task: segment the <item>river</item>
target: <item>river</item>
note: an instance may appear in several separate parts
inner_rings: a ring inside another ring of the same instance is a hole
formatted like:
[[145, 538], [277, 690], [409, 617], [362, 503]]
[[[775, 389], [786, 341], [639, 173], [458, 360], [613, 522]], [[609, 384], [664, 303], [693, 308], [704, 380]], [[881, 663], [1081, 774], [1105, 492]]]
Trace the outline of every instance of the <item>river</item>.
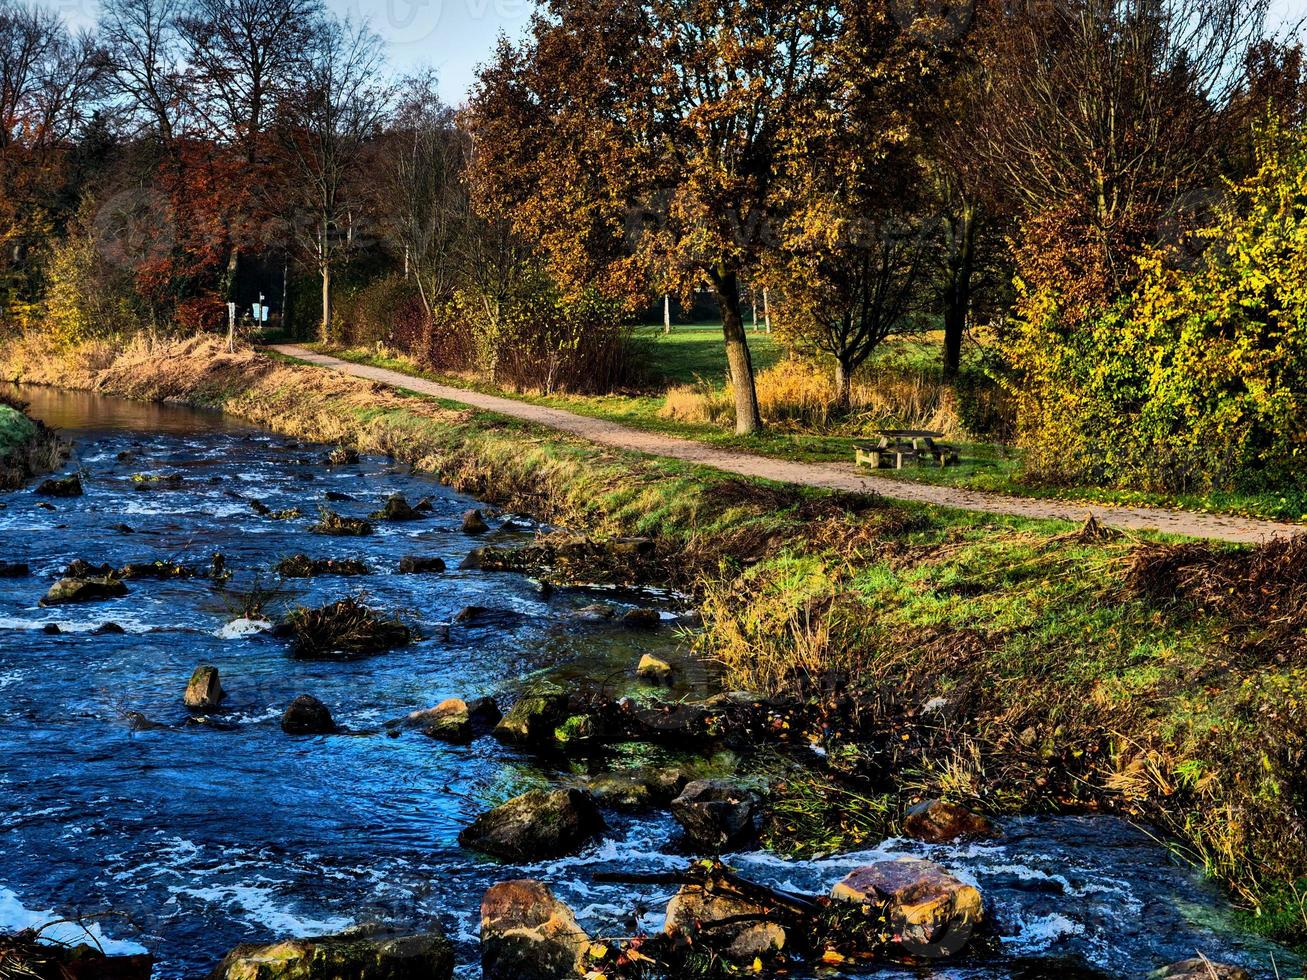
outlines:
[[[90, 928], [115, 950], [151, 949], [160, 978], [202, 976], [235, 943], [329, 932], [369, 920], [419, 928], [438, 918], [458, 944], [462, 971], [474, 976], [480, 894], [497, 879], [543, 877], [594, 932], [609, 935], [658, 926], [666, 889], [595, 884], [595, 870], [668, 870], [685, 865], [668, 815], [611, 816], [605, 839], [574, 858], [508, 868], [460, 848], [457, 832], [490, 803], [566, 774], [486, 738], [460, 748], [410, 732], [387, 738], [383, 723], [452, 696], [494, 695], [505, 705], [522, 682], [544, 671], [625, 680], [642, 652], [685, 661], [684, 600], [672, 594], [545, 588], [523, 575], [458, 569], [469, 550], [482, 543], [528, 541], [537, 528], [525, 518], [494, 514], [486, 539], [462, 533], [460, 515], [478, 503], [379, 457], [329, 467], [323, 447], [300, 445], [209, 412], [25, 388], [32, 413], [73, 438], [87, 493], [44, 510], [29, 490], [0, 496], [0, 560], [29, 563], [31, 576], [0, 580], [0, 932], [59, 916], [96, 916]], [[892, 840], [865, 854], [794, 863], [756, 852], [730, 858], [745, 874], [798, 891], [821, 891], [857, 864], [887, 853], [928, 854], [983, 890], [998, 926], [997, 954], [910, 976], [967, 977], [1135, 976], [1197, 952], [1250, 967], [1256, 975], [1292, 975], [1298, 964], [1240, 930], [1220, 893], [1141, 830], [1109, 817], [1027, 817], [1002, 821], [1004, 837], [981, 845], [935, 846]], [[424, 638], [404, 649], [353, 663], [304, 662], [288, 657], [284, 641], [232, 627], [241, 590], [271, 588], [273, 610], [356, 595], [415, 624]], [[223, 590], [205, 578], [130, 582], [128, 597], [47, 610], [36, 603], [68, 562], [207, 561], [220, 552], [235, 576]], [[382, 524], [371, 538], [331, 538], [308, 532], [327, 491], [352, 497], [330, 505], [349, 516], [365, 516], [394, 492], [434, 504], [427, 521]], [[193, 668], [205, 662], [219, 667], [228, 696], [215, 726], [189, 725], [180, 697]], [[280, 558], [297, 553], [365, 559], [374, 571], [363, 577], [281, 581], [269, 570]], [[302, 692], [322, 699], [349, 734], [293, 739], [279, 729], [280, 713]], [[577, 611], [595, 603], [661, 609], [665, 623], [652, 633], [583, 620]], [[451, 570], [441, 575], [396, 575], [400, 557], [410, 554], [440, 556]], [[458, 611], [472, 605], [504, 612], [483, 626], [455, 623]], [[133, 475], [182, 475], [179, 488], [140, 491]], [[304, 517], [280, 521], [254, 512], [249, 497], [276, 511], [299, 506]], [[647, 761], [640, 747], [615, 747], [605, 765]], [[168, 727], [134, 731], [127, 712], [137, 712]], [[121, 635], [97, 632], [106, 621], [123, 627]]]

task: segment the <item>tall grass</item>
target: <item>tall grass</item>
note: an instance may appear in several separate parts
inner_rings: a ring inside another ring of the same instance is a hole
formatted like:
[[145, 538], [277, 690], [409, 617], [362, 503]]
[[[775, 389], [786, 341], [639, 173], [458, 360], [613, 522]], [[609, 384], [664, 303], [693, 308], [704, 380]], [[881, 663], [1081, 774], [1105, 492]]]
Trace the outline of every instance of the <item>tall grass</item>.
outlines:
[[[968, 421], [957, 384], [927, 370], [880, 370], [852, 384], [849, 408], [841, 406], [832, 373], [817, 364], [790, 357], [759, 373], [755, 380], [763, 419], [774, 427], [812, 430], [841, 434], [860, 434], [882, 428], [930, 429], [956, 440], [968, 440], [980, 435]], [[733, 394], [728, 384], [724, 391], [702, 383], [675, 387], [668, 392], [660, 416], [673, 420], [724, 427], [733, 424]], [[989, 412], [1000, 394], [996, 391], [975, 393]]]

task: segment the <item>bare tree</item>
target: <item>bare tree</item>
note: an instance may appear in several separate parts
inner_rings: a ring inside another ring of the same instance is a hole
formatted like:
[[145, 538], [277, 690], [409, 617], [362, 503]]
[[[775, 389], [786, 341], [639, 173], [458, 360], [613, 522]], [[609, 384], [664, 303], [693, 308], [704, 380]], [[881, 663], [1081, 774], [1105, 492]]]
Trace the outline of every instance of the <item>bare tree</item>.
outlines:
[[111, 59], [114, 89], [129, 101], [132, 114], [154, 130], [165, 145], [172, 143], [183, 109], [183, 76], [179, 19], [184, 9], [182, 0], [103, 0], [100, 30]]
[[367, 28], [333, 20], [324, 22], [308, 42], [297, 81], [298, 97], [283, 104], [281, 143], [287, 162], [286, 175], [293, 185], [287, 190], [294, 212], [295, 241], [305, 262], [321, 277], [321, 329], [323, 340], [329, 337], [333, 321], [332, 288], [334, 272], [355, 242], [354, 209], [363, 196], [357, 190], [359, 164], [366, 144], [377, 137], [390, 109], [394, 91], [387, 79], [380, 38]]
[[1007, 1], [990, 5], [984, 21], [988, 113], [977, 144], [1000, 180], [1031, 215], [1054, 215], [1061, 230], [1082, 226], [1083, 244], [1105, 287], [1114, 287], [1129, 270], [1128, 256], [1186, 189], [1210, 179], [1209, 169], [1221, 142], [1216, 136], [1222, 110], [1243, 84], [1243, 62], [1251, 45], [1263, 36], [1269, 0], [1067, 0], [1055, 4], [1036, 0]]
[[281, 96], [291, 90], [292, 81], [301, 77], [301, 63], [323, 16], [320, 0], [193, 0], [193, 8], [181, 21], [189, 58], [197, 84], [197, 106], [215, 139], [236, 144], [251, 165], [259, 159], [267, 125]]
[[405, 268], [416, 284], [425, 311], [430, 316], [435, 304], [451, 296], [457, 278], [459, 246], [471, 219], [469, 201], [463, 178], [469, 141], [456, 125], [453, 113], [436, 94], [434, 74], [406, 80], [389, 138], [385, 179], [381, 184], [389, 220], [384, 223], [393, 252], [403, 257]]

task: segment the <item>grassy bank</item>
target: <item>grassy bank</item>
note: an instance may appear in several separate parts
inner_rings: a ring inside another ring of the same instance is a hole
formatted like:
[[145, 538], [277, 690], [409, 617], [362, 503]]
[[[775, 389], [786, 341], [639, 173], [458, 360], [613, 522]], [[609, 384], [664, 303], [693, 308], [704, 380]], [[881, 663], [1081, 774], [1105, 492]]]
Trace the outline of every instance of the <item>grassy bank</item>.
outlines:
[[1169, 543], [1047, 523], [939, 510], [759, 483], [680, 464], [606, 450], [519, 423], [250, 353], [225, 354], [211, 341], [190, 341], [161, 348], [141, 342], [62, 355], [11, 345], [0, 352], [0, 376], [144, 399], [173, 399], [225, 409], [285, 434], [393, 455], [489, 501], [599, 534], [653, 536], [669, 579], [694, 592], [705, 610], [704, 652], [721, 660], [733, 686], [801, 698], [808, 706], [802, 728], [785, 734], [825, 749], [825, 770], [778, 788], [777, 847], [807, 851], [853, 845], [892, 829], [904, 804], [919, 796], [940, 795], [990, 812], [1110, 810], [1148, 821], [1228, 886], [1264, 931], [1298, 943], [1307, 935], [1302, 879], [1307, 875], [1307, 787], [1300, 764], [1307, 753], [1307, 644], [1307, 546], [1286, 542], [1256, 551]]
[[22, 487], [36, 477], [49, 472], [59, 465], [66, 456], [66, 446], [53, 431], [25, 416], [21, 403], [11, 403], [0, 396], [0, 490], [10, 490]]

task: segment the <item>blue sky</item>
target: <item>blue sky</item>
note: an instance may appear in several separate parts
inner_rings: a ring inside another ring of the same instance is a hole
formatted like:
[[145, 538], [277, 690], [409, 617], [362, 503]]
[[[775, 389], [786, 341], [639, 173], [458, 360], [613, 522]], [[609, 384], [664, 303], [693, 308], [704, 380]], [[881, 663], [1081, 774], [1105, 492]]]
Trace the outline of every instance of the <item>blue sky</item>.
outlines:
[[499, 33], [504, 32], [515, 37], [523, 30], [533, 9], [532, 0], [326, 0], [332, 8], [355, 19], [367, 17], [373, 29], [388, 42], [392, 62], [400, 72], [414, 71], [428, 65], [437, 69], [444, 99], [455, 106], [462, 101], [472, 83], [476, 67], [490, 56]]

